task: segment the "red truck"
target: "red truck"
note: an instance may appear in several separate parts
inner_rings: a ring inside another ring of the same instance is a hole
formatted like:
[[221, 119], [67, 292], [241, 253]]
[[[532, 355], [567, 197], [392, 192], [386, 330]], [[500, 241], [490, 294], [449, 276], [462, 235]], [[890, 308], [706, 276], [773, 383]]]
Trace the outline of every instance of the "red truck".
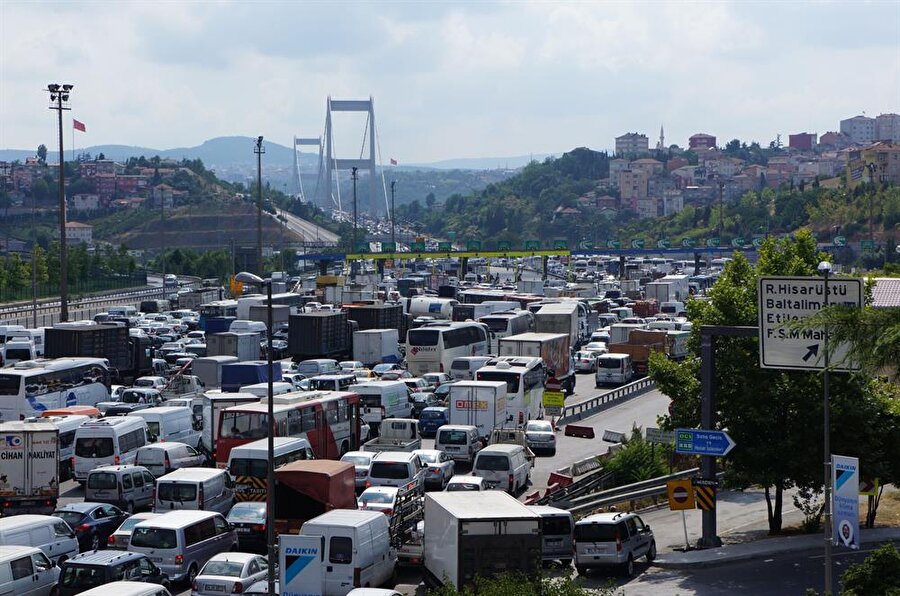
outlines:
[[276, 482], [275, 505], [276, 533], [297, 533], [304, 522], [333, 509], [357, 509], [355, 486], [355, 468], [351, 463], [329, 460], [300, 460], [282, 465], [275, 470]]

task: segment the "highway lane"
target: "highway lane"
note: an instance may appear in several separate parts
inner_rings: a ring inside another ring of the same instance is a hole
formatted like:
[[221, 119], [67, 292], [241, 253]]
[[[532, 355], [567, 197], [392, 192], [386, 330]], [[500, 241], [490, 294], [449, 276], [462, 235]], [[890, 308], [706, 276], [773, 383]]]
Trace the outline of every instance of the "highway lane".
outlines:
[[339, 239], [338, 235], [312, 223], [302, 219], [284, 210], [276, 209], [278, 215], [285, 218], [284, 224], [290, 230], [303, 237], [304, 241], [319, 241], [331, 243], [336, 243]]

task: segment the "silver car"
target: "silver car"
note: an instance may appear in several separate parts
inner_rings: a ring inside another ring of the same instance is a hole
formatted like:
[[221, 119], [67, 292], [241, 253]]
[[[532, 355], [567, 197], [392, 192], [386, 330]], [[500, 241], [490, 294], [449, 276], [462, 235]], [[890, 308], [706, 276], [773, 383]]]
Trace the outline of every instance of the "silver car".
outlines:
[[575, 367], [576, 372], [588, 372], [592, 373], [596, 372], [597, 368], [599, 353], [595, 351], [579, 351], [574, 355]]
[[421, 461], [427, 466], [425, 480], [425, 484], [426, 488], [433, 487], [443, 490], [454, 474], [455, 468], [455, 463], [452, 457], [446, 453], [442, 451], [431, 449], [420, 449], [413, 452], [414, 454], [418, 455]]
[[267, 577], [268, 567], [267, 560], [263, 557], [255, 554], [236, 552], [229, 552], [213, 556], [204, 566], [193, 582], [191, 596], [203, 596], [225, 594], [242, 593], [245, 588]]
[[371, 465], [371, 461], [375, 454], [375, 452], [351, 451], [346, 453], [341, 457], [340, 461], [347, 462], [353, 464], [355, 468], [355, 486], [357, 490], [364, 490]]
[[556, 439], [553, 427], [550, 422], [542, 420], [532, 420], [527, 423], [525, 430], [525, 436], [528, 446], [535, 454], [542, 453], [550, 456], [554, 456], [556, 452]]
[[657, 551], [653, 531], [634, 513], [619, 512], [617, 513], [602, 513], [588, 516], [576, 522], [574, 531], [575, 549], [575, 566], [579, 575], [583, 575], [589, 570], [595, 568], [612, 567], [620, 569], [627, 577], [634, 576], [634, 561], [643, 556], [650, 564], [656, 557]]

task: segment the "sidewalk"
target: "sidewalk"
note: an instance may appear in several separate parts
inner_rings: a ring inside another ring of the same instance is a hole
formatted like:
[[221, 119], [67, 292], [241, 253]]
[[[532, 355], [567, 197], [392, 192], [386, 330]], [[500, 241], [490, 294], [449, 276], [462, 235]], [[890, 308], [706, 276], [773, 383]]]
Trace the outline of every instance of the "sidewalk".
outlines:
[[[736, 562], [758, 559], [789, 552], [800, 552], [824, 549], [824, 538], [821, 534], [769, 538], [714, 548], [684, 552], [670, 552], [660, 555], [652, 565], [666, 569], [691, 569], [711, 567]], [[868, 548], [886, 541], [900, 541], [900, 528], [876, 528], [868, 530], [861, 530], [861, 548]]]

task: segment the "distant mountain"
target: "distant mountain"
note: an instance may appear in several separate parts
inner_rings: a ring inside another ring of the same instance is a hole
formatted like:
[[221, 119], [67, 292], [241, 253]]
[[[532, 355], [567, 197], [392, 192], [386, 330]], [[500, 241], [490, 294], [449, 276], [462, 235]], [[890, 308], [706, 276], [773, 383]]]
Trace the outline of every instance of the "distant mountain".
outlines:
[[[164, 158], [181, 159], [201, 159], [206, 167], [213, 169], [223, 169], [245, 166], [255, 168], [256, 160], [253, 150], [256, 138], [243, 136], [231, 136], [210, 139], [197, 146], [165, 149], [123, 145], [97, 145], [85, 147], [76, 147], [76, 152], [89, 153], [94, 158], [102, 152], [106, 158], [123, 161], [131, 157], [151, 157], [157, 155]], [[541, 162], [552, 154], [535, 154], [524, 156], [462, 158], [420, 163], [402, 163], [397, 169], [412, 170], [514, 170], [523, 167], [533, 160]], [[291, 148], [274, 142], [264, 140], [265, 152], [264, 167], [290, 167], [292, 158]], [[0, 161], [21, 161], [36, 155], [36, 150], [0, 149]], [[315, 172], [318, 167], [318, 153], [300, 153], [301, 170]], [[48, 160], [55, 163], [58, 153], [48, 146], [49, 151]], [[66, 158], [71, 159], [71, 148], [66, 148]]]

